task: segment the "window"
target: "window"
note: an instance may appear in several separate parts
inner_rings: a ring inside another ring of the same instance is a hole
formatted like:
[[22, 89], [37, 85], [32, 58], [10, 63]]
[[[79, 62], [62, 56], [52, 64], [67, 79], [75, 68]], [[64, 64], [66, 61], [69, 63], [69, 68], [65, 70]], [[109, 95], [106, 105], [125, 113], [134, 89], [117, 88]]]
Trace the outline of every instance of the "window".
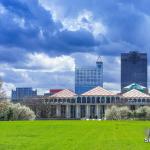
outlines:
[[100, 103], [100, 97], [97, 97], [96, 100], [97, 103]]
[[78, 97], [77, 99], [77, 103], [81, 103], [81, 97]]
[[101, 99], [101, 103], [105, 103], [105, 97], [102, 97]]
[[116, 102], [119, 103], [120, 102], [120, 98], [118, 97], [116, 97]]
[[71, 103], [75, 103], [75, 99], [71, 99]]
[[111, 103], [115, 103], [115, 97], [111, 97]]
[[90, 97], [87, 97], [87, 103], [90, 103]]
[[95, 103], [95, 97], [92, 97], [92, 103]]
[[67, 103], [70, 103], [70, 99], [67, 99]]
[[107, 97], [106, 99], [106, 103], [110, 103], [110, 97]]
[[82, 103], [86, 103], [86, 97], [82, 97]]

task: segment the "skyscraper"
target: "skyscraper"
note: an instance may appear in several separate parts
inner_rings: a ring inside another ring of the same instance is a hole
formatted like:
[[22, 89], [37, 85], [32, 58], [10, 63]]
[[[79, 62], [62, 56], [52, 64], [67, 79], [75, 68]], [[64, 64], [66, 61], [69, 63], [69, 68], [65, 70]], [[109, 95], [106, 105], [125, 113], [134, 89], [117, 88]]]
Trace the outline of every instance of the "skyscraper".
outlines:
[[140, 53], [136, 51], [132, 51], [128, 53], [122, 53], [121, 56], [121, 89], [122, 89], [126, 86], [131, 85], [129, 84], [135, 83], [143, 86], [147, 88], [147, 54], [145, 53]]
[[37, 90], [34, 91], [34, 89], [33, 91], [31, 87], [24, 87], [22, 88], [16, 88], [16, 90], [12, 90], [12, 101], [22, 101], [24, 97], [28, 97], [37, 96]]
[[89, 90], [97, 86], [101, 86], [102, 88], [103, 84], [103, 61], [102, 63], [100, 56], [96, 62], [96, 66], [92, 66], [78, 67], [75, 68], [75, 92], [78, 94], [80, 94]]

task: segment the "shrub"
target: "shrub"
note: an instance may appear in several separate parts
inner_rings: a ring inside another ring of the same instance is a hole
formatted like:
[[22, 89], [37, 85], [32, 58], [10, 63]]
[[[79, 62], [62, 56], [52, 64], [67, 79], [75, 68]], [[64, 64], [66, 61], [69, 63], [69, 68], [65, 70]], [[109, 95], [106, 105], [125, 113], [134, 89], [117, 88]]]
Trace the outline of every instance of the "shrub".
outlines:
[[120, 120], [121, 118], [120, 113], [118, 107], [114, 106], [110, 107], [112, 108], [106, 110], [105, 117], [107, 120]]
[[19, 104], [15, 104], [8, 102], [0, 102], [0, 120], [31, 120], [35, 119], [35, 115], [33, 111], [29, 108], [25, 106], [21, 105], [18, 103]]
[[8, 120], [9, 106], [10, 104], [7, 102], [0, 102], [0, 120]]
[[11, 107], [11, 111], [10, 112], [12, 113], [12, 117], [11, 120], [34, 120], [35, 118], [35, 114], [34, 113], [29, 107], [23, 106], [18, 103], [19, 104], [13, 104]]
[[137, 118], [142, 119], [150, 119], [150, 107], [148, 106], [142, 106], [144, 107], [140, 107], [136, 110], [136, 114]]
[[112, 106], [111, 108], [106, 110], [105, 117], [107, 120], [115, 120], [128, 119], [130, 114], [130, 112], [129, 108], [125, 106], [126, 107], [122, 107]]
[[[150, 119], [150, 107], [147, 106], [146, 113], [146, 118], [149, 119]], [[146, 107], [146, 106], [145, 105], [145, 107]]]
[[130, 111], [128, 107], [126, 106], [122, 107], [120, 107], [119, 110], [121, 119], [128, 119], [130, 116]]

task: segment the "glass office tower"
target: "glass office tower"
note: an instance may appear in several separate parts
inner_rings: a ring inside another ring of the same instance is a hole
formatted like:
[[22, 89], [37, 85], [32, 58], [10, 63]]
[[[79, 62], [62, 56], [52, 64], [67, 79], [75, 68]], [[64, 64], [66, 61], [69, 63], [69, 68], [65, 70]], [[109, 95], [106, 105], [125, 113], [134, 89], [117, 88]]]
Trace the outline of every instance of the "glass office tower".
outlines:
[[143, 86], [147, 88], [147, 54], [145, 53], [140, 53], [136, 51], [131, 51], [133, 52], [126, 53], [122, 53], [121, 56], [121, 89], [122, 89], [127, 86], [133, 83], [135, 83]]
[[99, 57], [96, 63], [96, 66], [79, 67], [75, 68], [75, 91], [78, 95], [79, 94], [83, 93], [97, 86], [99, 86], [103, 87], [103, 63], [100, 58], [101, 57]]
[[12, 101], [22, 101], [24, 97], [28, 97], [37, 96], [37, 90], [32, 90], [32, 88], [30, 87], [24, 87], [22, 88], [16, 88], [16, 90], [12, 90]]

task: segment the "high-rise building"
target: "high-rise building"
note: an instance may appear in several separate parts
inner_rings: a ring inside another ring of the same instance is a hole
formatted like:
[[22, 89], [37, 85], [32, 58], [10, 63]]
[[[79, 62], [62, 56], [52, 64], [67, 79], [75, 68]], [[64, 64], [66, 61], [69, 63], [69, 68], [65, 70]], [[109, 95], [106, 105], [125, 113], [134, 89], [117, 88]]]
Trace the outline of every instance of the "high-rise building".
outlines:
[[28, 97], [37, 96], [37, 90], [34, 90], [30, 87], [25, 87], [21, 88], [16, 88], [16, 90], [12, 90], [12, 101], [22, 101], [24, 97]]
[[99, 86], [103, 87], [103, 61], [102, 63], [100, 56], [96, 62], [96, 66], [92, 66], [80, 67], [76, 67], [75, 70], [75, 91], [78, 95], [79, 94], [83, 93], [97, 86]]
[[121, 89], [122, 89], [127, 86], [133, 83], [135, 83], [143, 86], [147, 88], [147, 54], [145, 53], [140, 53], [136, 51], [132, 51], [128, 53], [122, 53], [121, 56]]

